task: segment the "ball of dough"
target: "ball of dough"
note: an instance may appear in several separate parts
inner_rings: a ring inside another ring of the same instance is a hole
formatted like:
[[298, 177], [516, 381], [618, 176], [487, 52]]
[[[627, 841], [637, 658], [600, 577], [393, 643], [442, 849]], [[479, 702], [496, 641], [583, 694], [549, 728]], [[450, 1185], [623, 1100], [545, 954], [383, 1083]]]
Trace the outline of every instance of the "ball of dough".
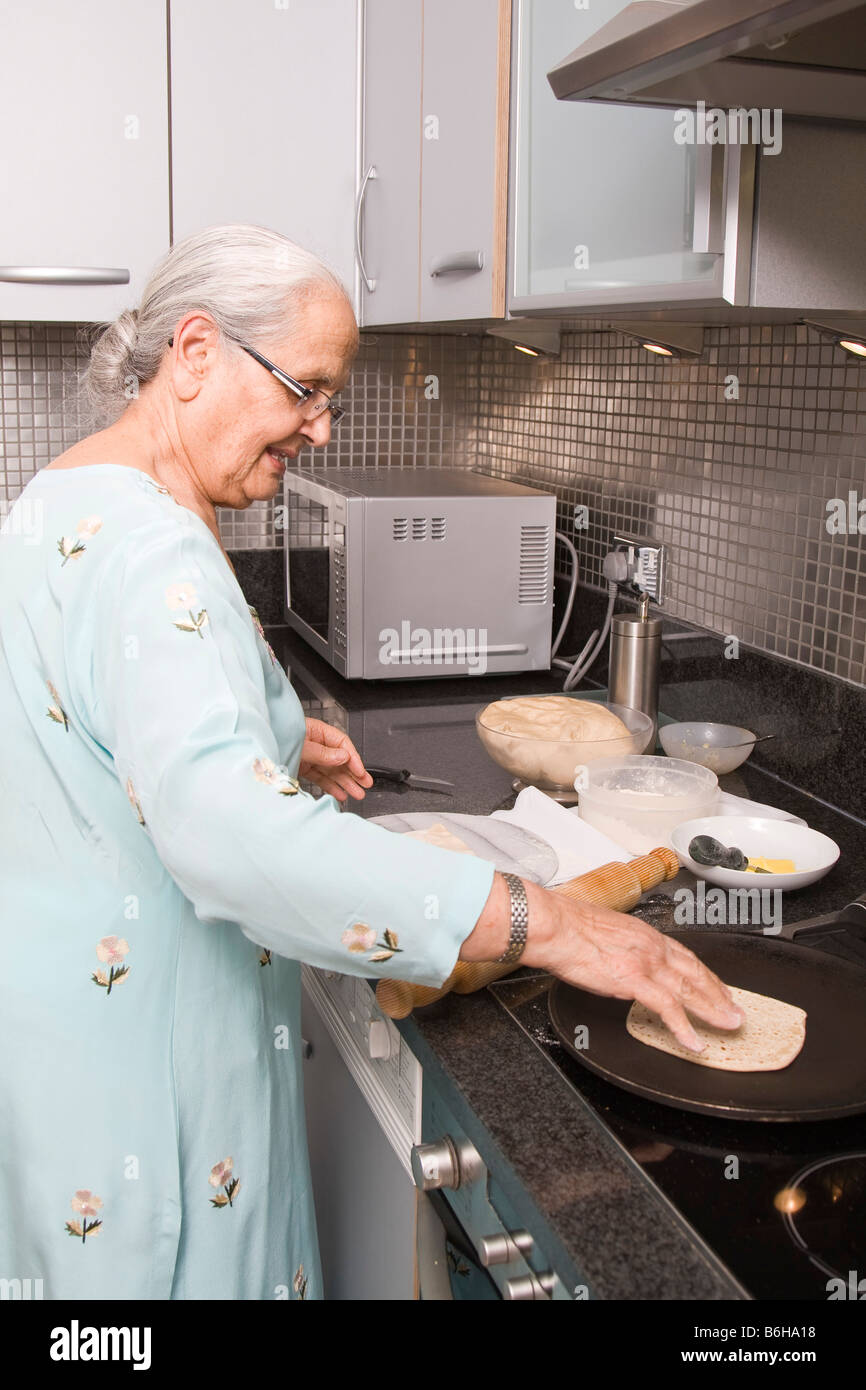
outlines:
[[622, 720], [602, 704], [562, 695], [520, 697], [492, 702], [482, 714], [482, 723], [498, 732], [557, 741], [583, 742], [630, 737], [630, 732]]

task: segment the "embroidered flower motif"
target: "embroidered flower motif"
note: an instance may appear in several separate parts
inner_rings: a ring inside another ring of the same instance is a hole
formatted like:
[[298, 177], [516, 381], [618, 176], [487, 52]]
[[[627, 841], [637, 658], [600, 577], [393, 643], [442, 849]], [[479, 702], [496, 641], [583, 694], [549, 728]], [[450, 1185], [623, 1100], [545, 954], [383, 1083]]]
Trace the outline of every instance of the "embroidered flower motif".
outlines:
[[376, 933], [373, 928], [361, 923], [357, 923], [342, 933], [341, 941], [352, 953], [361, 953], [372, 950], [376, 943]]
[[259, 959], [260, 966], [264, 966], [272, 964], [272, 960], [271, 959], [272, 953], [270, 949], [264, 949]]
[[350, 952], [358, 954], [372, 951], [374, 947], [383, 948], [368, 957], [368, 961], [372, 963], [384, 962], [400, 951], [397, 934], [389, 928], [384, 931], [382, 942], [377, 942], [375, 929], [364, 923], [356, 923], [341, 934], [341, 940]]
[[63, 558], [61, 567], [64, 567], [68, 560], [79, 556], [86, 548], [80, 537], [84, 536], [88, 539], [96, 534], [102, 527], [102, 519], [96, 515], [85, 518], [79, 522], [76, 528], [76, 537], [64, 536], [57, 541], [57, 547]]
[[249, 610], [253, 619], [254, 625], [258, 633], [265, 645], [269, 654], [272, 666], [276, 664], [276, 656], [270, 644], [267, 639], [257, 611], [254, 606], [247, 604]]
[[96, 953], [99, 960], [110, 967], [108, 974], [103, 970], [98, 970], [91, 975], [92, 981], [106, 990], [106, 997], [110, 994], [113, 987], [127, 978], [130, 968], [122, 963], [130, 948], [126, 940], [115, 935], [110, 935], [101, 939], [96, 947]]
[[297, 1294], [299, 1300], [305, 1300], [308, 1282], [307, 1278], [304, 1274], [304, 1269], [303, 1264], [300, 1264], [293, 1279], [293, 1289]]
[[99, 1234], [102, 1227], [102, 1218], [88, 1222], [87, 1217], [95, 1217], [97, 1213], [103, 1206], [103, 1200], [87, 1189], [76, 1190], [70, 1205], [74, 1211], [80, 1213], [82, 1220], [67, 1221], [64, 1226], [69, 1235], [79, 1238], [84, 1242], [88, 1235], [95, 1236]]
[[257, 780], [271, 786], [283, 795], [295, 795], [301, 790], [299, 781], [290, 775], [284, 765], [277, 766], [268, 758], [257, 758], [253, 764], [253, 772]]
[[63, 725], [66, 731], [69, 732], [69, 722], [61, 701], [60, 697], [54, 685], [49, 681], [45, 681], [54, 703], [47, 708], [47, 715], [55, 722]]
[[165, 591], [165, 602], [172, 611], [186, 609], [189, 617], [189, 622], [181, 621], [175, 621], [174, 626], [180, 630], [188, 632], [197, 632], [200, 638], [204, 640], [201, 630], [208, 622], [207, 610], [201, 609], [196, 616], [193, 612], [193, 606], [197, 600], [197, 593], [193, 585], [187, 582], [181, 582], [169, 586]]
[[223, 1187], [225, 1192], [210, 1200], [215, 1209], [233, 1205], [233, 1200], [240, 1188], [240, 1181], [233, 1177], [233, 1159], [229, 1157], [213, 1167], [208, 1180], [211, 1186], [216, 1188]]
[[129, 801], [136, 813], [138, 820], [141, 825], [145, 825], [146, 822], [142, 812], [140, 804], [136, 796], [133, 784], [131, 779], [127, 779], [126, 786], [126, 790]]

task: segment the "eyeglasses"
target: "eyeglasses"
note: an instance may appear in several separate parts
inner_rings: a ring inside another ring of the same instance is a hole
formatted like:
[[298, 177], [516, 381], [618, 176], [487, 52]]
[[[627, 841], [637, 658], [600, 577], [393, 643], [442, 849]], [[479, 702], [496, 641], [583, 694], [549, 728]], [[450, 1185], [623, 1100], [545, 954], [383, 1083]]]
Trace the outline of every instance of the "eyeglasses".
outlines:
[[[328, 395], [319, 389], [304, 386], [255, 350], [241, 343], [237, 344], [262, 365], [284, 385], [306, 403], [305, 419], [317, 419], [327, 408], [330, 412], [332, 424], [336, 424], [346, 416], [346, 409], [334, 404]], [[173, 346], [173, 337], [168, 340], [168, 346]]]
[[330, 413], [332, 425], [338, 423], [346, 414], [345, 409], [333, 403], [330, 397], [322, 390], [304, 386], [255, 350], [239, 342], [240, 347], [269, 371], [274, 377], [295, 394], [305, 403], [304, 413], [306, 419], [317, 419], [327, 409]]

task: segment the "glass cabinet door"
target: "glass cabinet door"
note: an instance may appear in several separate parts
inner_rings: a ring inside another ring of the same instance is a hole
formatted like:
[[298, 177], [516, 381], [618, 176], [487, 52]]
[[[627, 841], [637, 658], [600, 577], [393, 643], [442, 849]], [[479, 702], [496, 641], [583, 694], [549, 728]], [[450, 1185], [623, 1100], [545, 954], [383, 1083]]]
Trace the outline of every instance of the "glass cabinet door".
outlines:
[[720, 148], [676, 142], [675, 132], [683, 127], [672, 109], [556, 100], [547, 78], [547, 73], [625, 7], [626, 0], [571, 0], [515, 0], [515, 55], [512, 139], [510, 309], [721, 299], [724, 256], [712, 249], [709, 198], [721, 199]]

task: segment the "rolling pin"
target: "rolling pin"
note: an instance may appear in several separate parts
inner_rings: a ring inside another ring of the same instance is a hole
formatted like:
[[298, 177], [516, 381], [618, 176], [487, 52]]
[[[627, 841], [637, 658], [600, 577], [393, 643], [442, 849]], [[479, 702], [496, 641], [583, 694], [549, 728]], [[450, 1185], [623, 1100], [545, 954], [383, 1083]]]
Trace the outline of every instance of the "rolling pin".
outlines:
[[[620, 911], [628, 911], [636, 905], [644, 892], [673, 877], [680, 871], [676, 854], [668, 848], [661, 847], [626, 863], [612, 862], [554, 887], [551, 891], [565, 897], [590, 902]], [[405, 1018], [416, 1008], [435, 1002], [452, 991], [462, 994], [471, 993], [519, 968], [522, 962], [506, 965], [486, 961], [472, 962], [458, 960], [450, 976], [440, 987], [430, 987], [393, 979], [380, 979], [376, 989], [376, 1000], [383, 1012], [391, 1018]]]

